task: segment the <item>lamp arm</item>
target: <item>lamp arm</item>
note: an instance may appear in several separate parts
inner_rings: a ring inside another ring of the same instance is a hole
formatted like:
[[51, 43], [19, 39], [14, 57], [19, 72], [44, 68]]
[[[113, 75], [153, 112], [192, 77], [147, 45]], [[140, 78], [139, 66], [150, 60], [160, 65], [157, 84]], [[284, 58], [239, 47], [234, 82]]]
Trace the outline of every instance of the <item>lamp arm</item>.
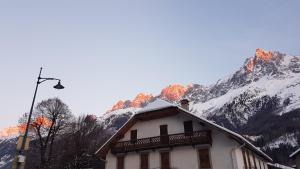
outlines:
[[[62, 81], [60, 79], [54, 78], [45, 78], [39, 77], [38, 80], [39, 85], [40, 84], [48, 80], [53, 80]], [[40, 80], [41, 80], [41, 81], [40, 82]]]

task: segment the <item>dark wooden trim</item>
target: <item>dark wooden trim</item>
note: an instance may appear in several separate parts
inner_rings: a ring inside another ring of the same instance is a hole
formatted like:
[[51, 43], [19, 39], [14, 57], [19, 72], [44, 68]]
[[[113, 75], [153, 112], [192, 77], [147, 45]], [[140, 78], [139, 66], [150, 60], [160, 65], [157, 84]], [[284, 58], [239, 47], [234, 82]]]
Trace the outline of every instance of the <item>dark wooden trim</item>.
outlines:
[[130, 138], [131, 142], [134, 142], [132, 143], [136, 142], [137, 138], [137, 130], [131, 130], [130, 134]]
[[124, 168], [125, 164], [124, 166], [125, 161], [124, 156], [117, 156], [117, 169], [124, 169], [125, 167]]
[[259, 164], [259, 169], [262, 169], [261, 164], [261, 160], [260, 159], [258, 160]]
[[211, 169], [212, 167], [211, 162], [210, 149], [208, 148], [201, 148], [203, 149], [198, 149], [199, 163], [199, 168]]
[[246, 156], [245, 150], [246, 149], [242, 148], [242, 152], [244, 165], [245, 169], [248, 169], [248, 166]]
[[117, 142], [114, 146], [113, 145], [111, 150], [113, 154], [130, 152], [137, 151], [149, 150], [153, 149], [170, 147], [181, 146], [190, 145], [207, 144], [211, 144], [211, 132], [208, 130], [202, 130], [200, 131], [194, 131], [192, 135], [186, 136], [185, 133], [172, 134], [166, 135], [168, 142], [164, 142], [161, 140], [161, 136], [151, 137], [139, 139], [134, 143], [133, 144], [131, 141], [127, 141]]
[[170, 152], [166, 151], [162, 151], [161, 153], [160, 151], [160, 159], [161, 169], [170, 169], [170, 165], [171, 167], [170, 162]]
[[250, 151], [246, 150], [247, 159], [248, 163], [248, 167], [251, 168], [251, 164], [249, 152]]
[[185, 121], [183, 122], [184, 128], [184, 133], [187, 135], [189, 135], [193, 133], [193, 121], [191, 120], [187, 121]]
[[143, 169], [149, 169], [149, 153], [141, 153], [140, 156], [140, 168]]
[[252, 153], [253, 160], [254, 166], [254, 168], [257, 169], [257, 166], [255, 156], [253, 152]]

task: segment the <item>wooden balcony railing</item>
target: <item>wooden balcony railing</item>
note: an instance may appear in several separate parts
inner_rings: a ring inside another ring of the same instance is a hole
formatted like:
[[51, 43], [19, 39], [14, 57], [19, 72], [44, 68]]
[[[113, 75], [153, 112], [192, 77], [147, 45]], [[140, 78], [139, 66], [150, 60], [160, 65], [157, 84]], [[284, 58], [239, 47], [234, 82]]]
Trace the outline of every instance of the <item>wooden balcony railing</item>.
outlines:
[[211, 135], [210, 131], [206, 131], [201, 130], [203, 131], [197, 131], [190, 133], [183, 133], [160, 136], [145, 138], [134, 140], [118, 142], [112, 147], [112, 153], [124, 153], [134, 151], [138, 151], [152, 149], [168, 147], [181, 146], [188, 145], [207, 144], [211, 144]]

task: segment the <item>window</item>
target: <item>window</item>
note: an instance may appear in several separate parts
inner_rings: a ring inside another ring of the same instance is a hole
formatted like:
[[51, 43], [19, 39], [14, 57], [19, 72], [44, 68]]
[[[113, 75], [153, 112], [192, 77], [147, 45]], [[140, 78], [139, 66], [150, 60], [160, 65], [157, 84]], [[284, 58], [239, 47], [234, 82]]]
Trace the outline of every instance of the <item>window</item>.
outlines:
[[137, 130], [131, 130], [131, 142], [135, 143], [137, 140]]
[[148, 153], [142, 153], [141, 156], [141, 164], [140, 162], [141, 166], [140, 165], [141, 169], [149, 169], [149, 157]]
[[211, 169], [210, 157], [209, 153], [209, 149], [199, 149], [198, 152], [199, 156], [200, 168], [203, 169]]
[[192, 121], [185, 121], [184, 124], [184, 132], [186, 136], [188, 136], [192, 135], [193, 131], [193, 125]]
[[160, 134], [161, 136], [168, 135], [168, 126], [166, 125], [160, 125]]
[[162, 152], [160, 153], [161, 161], [161, 169], [170, 169], [170, 165], [169, 152]]
[[118, 156], [117, 159], [117, 169], [124, 169], [124, 156]]
[[168, 126], [166, 125], [160, 125], [160, 140], [162, 144], [168, 144], [169, 143], [168, 130]]
[[243, 160], [244, 164], [244, 168], [247, 169], [248, 169], [248, 167], [246, 157], [245, 149], [242, 149]]

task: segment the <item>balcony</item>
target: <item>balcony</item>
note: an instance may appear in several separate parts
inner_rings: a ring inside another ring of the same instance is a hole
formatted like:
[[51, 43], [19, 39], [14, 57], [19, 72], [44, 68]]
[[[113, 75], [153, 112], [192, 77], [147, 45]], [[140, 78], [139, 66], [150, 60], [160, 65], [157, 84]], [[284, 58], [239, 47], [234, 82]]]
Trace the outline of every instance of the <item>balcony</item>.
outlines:
[[118, 142], [113, 146], [111, 150], [113, 154], [119, 153], [123, 153], [135, 151], [139, 151], [153, 149], [170, 147], [181, 146], [189, 145], [206, 144], [211, 144], [211, 135], [210, 131], [203, 130], [201, 131], [196, 131], [189, 133], [181, 133], [168, 135], [152, 137], [139, 139], [135, 140]]

